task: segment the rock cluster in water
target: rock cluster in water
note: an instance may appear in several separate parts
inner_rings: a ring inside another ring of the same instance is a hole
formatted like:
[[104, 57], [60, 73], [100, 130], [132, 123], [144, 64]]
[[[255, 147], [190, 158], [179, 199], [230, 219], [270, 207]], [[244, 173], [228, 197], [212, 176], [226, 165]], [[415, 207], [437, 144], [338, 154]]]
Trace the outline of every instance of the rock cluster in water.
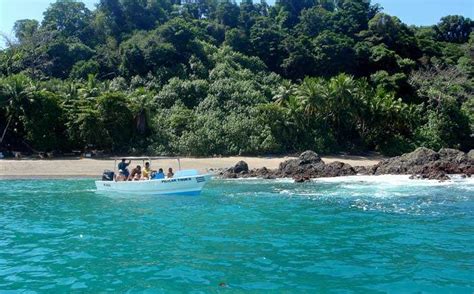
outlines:
[[327, 164], [322, 160], [318, 154], [312, 151], [305, 151], [296, 159], [291, 159], [280, 163], [279, 169], [271, 170], [264, 167], [262, 168], [249, 170], [247, 164], [242, 161], [239, 162], [233, 167], [221, 172], [221, 176], [225, 178], [240, 178], [257, 177], [267, 179], [283, 178], [290, 177], [294, 179], [298, 182], [306, 181], [312, 178], [325, 177], [331, 177], [353, 175], [357, 174], [356, 170], [348, 164], [340, 162], [334, 162]]
[[302, 182], [307, 181], [313, 178], [346, 176], [359, 174], [368, 175], [381, 175], [385, 174], [406, 175], [411, 175], [411, 178], [426, 179], [433, 179], [442, 181], [450, 179], [448, 175], [453, 174], [461, 174], [467, 177], [471, 177], [474, 172], [474, 149], [467, 153], [453, 149], [444, 148], [437, 152], [427, 148], [421, 147], [410, 153], [384, 160], [373, 166], [364, 167], [360, 166], [353, 167], [349, 164], [337, 161], [327, 164], [322, 160], [318, 154], [312, 151], [305, 151], [296, 159], [291, 159], [280, 163], [279, 169], [273, 170], [265, 168], [254, 169], [250, 170], [247, 164], [243, 161], [238, 162], [235, 166], [221, 172], [219, 175], [225, 178], [243, 178], [256, 177], [265, 179], [286, 178], [291, 177], [297, 182]]

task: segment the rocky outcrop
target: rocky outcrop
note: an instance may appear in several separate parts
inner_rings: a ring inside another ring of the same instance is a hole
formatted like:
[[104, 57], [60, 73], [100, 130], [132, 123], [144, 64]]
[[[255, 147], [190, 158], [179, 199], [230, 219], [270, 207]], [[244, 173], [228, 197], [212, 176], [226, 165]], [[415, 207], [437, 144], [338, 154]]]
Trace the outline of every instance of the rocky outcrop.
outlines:
[[474, 160], [474, 149], [471, 149], [467, 154], [468, 159], [470, 160]]
[[304, 151], [298, 158], [285, 161], [281, 163], [278, 170], [278, 174], [282, 177], [315, 178], [324, 176], [324, 171], [326, 164], [322, 160], [318, 154], [313, 151]]
[[350, 165], [346, 163], [336, 161], [329, 164], [325, 165], [323, 172], [324, 176], [327, 177], [336, 177], [343, 176], [356, 175], [357, 173], [355, 169]]
[[438, 155], [439, 153], [440, 160], [455, 163], [460, 164], [467, 161], [469, 159], [468, 158], [467, 154], [461, 151], [454, 149], [447, 148], [443, 148], [439, 150]]
[[459, 150], [444, 148], [437, 152], [427, 148], [421, 147], [410, 153], [384, 160], [373, 166], [369, 167], [359, 166], [353, 167], [349, 164], [337, 161], [327, 164], [322, 160], [318, 154], [312, 151], [305, 151], [298, 158], [285, 161], [280, 164], [278, 169], [272, 170], [265, 168], [255, 169], [249, 170], [247, 163], [240, 161], [235, 166], [220, 173], [223, 178], [254, 177], [268, 179], [292, 177], [296, 182], [304, 182], [313, 178], [346, 176], [360, 174], [366, 175], [401, 174], [411, 175], [411, 178], [422, 179], [448, 180], [450, 174], [461, 174], [467, 177], [471, 177], [474, 172], [474, 151], [472, 150], [466, 154]]
[[356, 174], [361, 175], [369, 175], [371, 172], [371, 167], [363, 166], [355, 166], [353, 167], [356, 173]]
[[464, 174], [470, 177], [474, 172], [474, 160], [470, 155], [472, 150], [467, 154], [458, 150], [445, 148], [441, 149], [437, 152], [427, 148], [421, 147], [410, 153], [382, 161], [371, 168], [369, 174], [379, 175], [384, 174], [408, 174], [413, 175], [413, 178], [421, 178], [443, 180], [449, 179], [449, 174]]
[[427, 148], [421, 147], [410, 153], [384, 160], [383, 160], [371, 168], [371, 174], [377, 175], [388, 174], [415, 174], [421, 172], [421, 168], [425, 165], [434, 162], [439, 159], [439, 154], [432, 150]]
[[276, 179], [277, 177], [276, 171], [274, 170], [267, 169], [266, 167], [262, 167], [264, 168], [253, 169], [243, 176], [244, 177], [268, 179]]
[[237, 174], [242, 173], [248, 173], [249, 170], [248, 165], [245, 161], [240, 161], [232, 168], [232, 172]]
[[411, 174], [410, 179], [425, 179], [443, 181], [450, 180], [449, 176], [448, 176], [443, 172], [431, 172], [433, 173], [424, 174], [412, 175]]
[[281, 163], [277, 174], [282, 177], [292, 177], [297, 182], [304, 182], [310, 180], [311, 178], [332, 177], [355, 175], [356, 173], [355, 169], [348, 164], [340, 162], [334, 162], [327, 164], [322, 160], [318, 154], [312, 151], [305, 151], [300, 155], [298, 159], [287, 160], [287, 161]]
[[236, 165], [220, 173], [221, 176], [225, 178], [234, 178], [243, 177], [247, 175], [248, 175], [249, 171], [248, 164], [244, 161], [240, 161], [236, 163]]
[[[237, 165], [219, 174], [225, 178], [242, 178], [255, 177], [267, 179], [284, 178], [292, 177], [297, 182], [304, 182], [309, 180], [312, 178], [354, 175], [357, 173], [352, 166], [341, 162], [334, 162], [329, 164], [325, 164], [318, 154], [313, 151], [305, 151], [296, 159], [292, 159], [282, 162], [277, 170], [270, 170], [264, 167], [264, 168], [248, 170], [248, 166], [240, 161]], [[247, 166], [247, 169], [240, 167]]]

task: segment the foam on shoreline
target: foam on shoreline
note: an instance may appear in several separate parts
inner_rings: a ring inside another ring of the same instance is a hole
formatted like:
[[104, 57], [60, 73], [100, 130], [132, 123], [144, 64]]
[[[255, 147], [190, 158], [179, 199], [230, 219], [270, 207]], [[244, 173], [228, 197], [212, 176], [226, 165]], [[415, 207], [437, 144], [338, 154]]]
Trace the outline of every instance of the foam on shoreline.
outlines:
[[[461, 184], [474, 185], [474, 177], [468, 178], [464, 178], [460, 175], [448, 175], [452, 179], [445, 181], [423, 179], [410, 179], [410, 175], [357, 175], [353, 176], [331, 177], [313, 178], [308, 182], [314, 183], [328, 183], [369, 184], [384, 184], [392, 186], [447, 186], [455, 184]], [[291, 178], [265, 179], [254, 177], [250, 178], [223, 179], [227, 181], [263, 181], [267, 182], [290, 183], [295, 181]]]

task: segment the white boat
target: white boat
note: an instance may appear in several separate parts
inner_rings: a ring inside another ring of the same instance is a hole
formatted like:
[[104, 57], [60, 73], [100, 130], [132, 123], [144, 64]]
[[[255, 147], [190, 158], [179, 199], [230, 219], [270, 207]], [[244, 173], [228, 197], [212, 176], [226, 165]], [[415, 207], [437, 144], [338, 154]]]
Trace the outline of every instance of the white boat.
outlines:
[[[166, 178], [145, 180], [133, 181], [116, 181], [115, 174], [115, 168], [111, 178], [104, 180], [95, 181], [96, 187], [98, 192], [110, 192], [117, 193], [140, 194], [165, 195], [199, 195], [204, 186], [212, 177], [208, 174], [201, 174], [196, 170], [181, 170], [180, 158], [168, 157], [156, 157], [152, 158], [148, 157], [125, 157], [126, 160], [138, 160], [143, 162], [147, 161], [151, 163], [152, 160], [175, 159], [178, 161], [179, 170], [175, 172], [174, 176], [171, 178]], [[115, 159], [114, 167], [117, 166], [117, 159]]]

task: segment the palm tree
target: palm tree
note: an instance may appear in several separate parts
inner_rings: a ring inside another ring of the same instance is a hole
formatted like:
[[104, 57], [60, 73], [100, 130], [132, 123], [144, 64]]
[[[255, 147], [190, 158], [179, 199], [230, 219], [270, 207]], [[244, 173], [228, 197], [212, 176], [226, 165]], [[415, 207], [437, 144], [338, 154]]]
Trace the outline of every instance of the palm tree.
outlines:
[[305, 78], [301, 85], [297, 90], [296, 95], [302, 106], [306, 115], [318, 115], [324, 112], [326, 105], [325, 81], [321, 78]]
[[36, 85], [28, 77], [21, 75], [15, 75], [5, 78], [0, 81], [0, 105], [5, 105], [7, 121], [6, 125], [2, 132], [0, 139], [0, 144], [2, 143], [8, 129], [12, 122], [15, 124], [19, 123], [19, 118], [33, 98], [33, 92], [37, 90]]
[[332, 78], [331, 78], [327, 86], [328, 88], [327, 93], [329, 97], [326, 97], [329, 114], [330, 123], [336, 131], [344, 133], [347, 128], [353, 129], [353, 124], [357, 111], [359, 86], [352, 77], [345, 74], [341, 74]]
[[285, 106], [289, 99], [294, 94], [296, 90], [296, 86], [293, 84], [288, 80], [284, 80], [275, 92], [273, 99], [276, 104], [280, 106]]
[[360, 85], [352, 77], [345, 74], [341, 74], [328, 80], [320, 78], [305, 78], [301, 85], [297, 88], [296, 95], [302, 106], [306, 117], [309, 121], [323, 129], [330, 128], [340, 143], [353, 136], [356, 128], [355, 121], [357, 117], [360, 100], [363, 95]]

